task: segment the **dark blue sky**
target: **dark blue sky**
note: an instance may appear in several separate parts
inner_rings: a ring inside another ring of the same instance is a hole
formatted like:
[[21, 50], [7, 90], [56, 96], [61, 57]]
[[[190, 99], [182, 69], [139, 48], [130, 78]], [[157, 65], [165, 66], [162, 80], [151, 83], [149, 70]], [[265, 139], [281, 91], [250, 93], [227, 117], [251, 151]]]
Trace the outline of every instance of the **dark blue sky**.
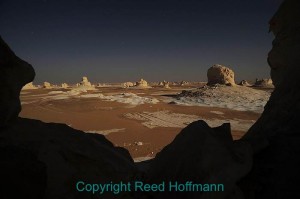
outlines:
[[67, 82], [78, 82], [82, 76], [88, 76], [92, 82], [111, 82], [134, 81], [142, 77], [149, 81], [157, 81], [165, 79], [171, 81], [187, 80], [192, 81], [206, 81], [206, 71], [212, 65], [217, 63], [229, 66], [235, 71], [236, 80], [269, 77], [269, 69], [266, 59], [273, 37], [268, 31], [268, 22], [279, 6], [282, 1], [278, 0], [79, 0], [25, 0], [0, 0], [0, 34], [18, 56], [31, 63], [34, 67], [37, 74], [35, 82], [39, 83], [47, 80], [54, 83]]

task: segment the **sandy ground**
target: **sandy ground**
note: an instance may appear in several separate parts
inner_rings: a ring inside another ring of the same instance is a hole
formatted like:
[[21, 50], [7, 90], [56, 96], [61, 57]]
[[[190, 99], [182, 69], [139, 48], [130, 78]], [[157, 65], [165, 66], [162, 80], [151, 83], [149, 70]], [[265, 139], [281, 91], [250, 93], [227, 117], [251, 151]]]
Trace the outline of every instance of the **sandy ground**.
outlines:
[[127, 89], [115, 87], [97, 88], [96, 90], [79, 93], [74, 92], [69, 89], [45, 89], [25, 90], [21, 92], [22, 111], [20, 115], [22, 117], [41, 120], [45, 122], [49, 122], [64, 123], [74, 128], [87, 132], [103, 134], [108, 139], [117, 146], [126, 147], [134, 158], [145, 157], [151, 158], [165, 146], [172, 141], [177, 134], [187, 125], [192, 122], [198, 120], [204, 120], [212, 127], [220, 125], [225, 122], [231, 122], [232, 134], [234, 139], [239, 139], [259, 117], [261, 114], [254, 111], [241, 111], [218, 107], [202, 106], [190, 104], [187, 106], [168, 102], [172, 101], [174, 96], [184, 90], [192, 89], [196, 87], [187, 86], [183, 87], [174, 87], [171, 89], [164, 89], [156, 87], [148, 89]]

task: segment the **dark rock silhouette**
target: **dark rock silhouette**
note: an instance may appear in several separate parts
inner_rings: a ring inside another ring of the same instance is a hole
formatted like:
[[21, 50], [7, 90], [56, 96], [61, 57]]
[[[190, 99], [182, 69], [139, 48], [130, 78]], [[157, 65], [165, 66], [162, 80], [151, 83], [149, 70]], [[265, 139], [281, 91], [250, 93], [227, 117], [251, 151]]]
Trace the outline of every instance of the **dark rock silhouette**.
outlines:
[[0, 128], [6, 125], [15, 119], [18, 115], [21, 110], [21, 107], [19, 97], [20, 91], [24, 85], [28, 83], [33, 81], [35, 74], [34, 70], [31, 65], [17, 57], [11, 50], [5, 42], [4, 42], [0, 36], [0, 75], [1, 73], [0, 90]]
[[[33, 68], [28, 64], [17, 57], [13, 53], [0, 37], [1, 66], [0, 67], [2, 72], [8, 76], [1, 79], [1, 85], [6, 85], [0, 90], [3, 94], [1, 99], [6, 107], [1, 104], [1, 128], [0, 130], [1, 178], [7, 180], [3, 183], [12, 182], [11, 186], [16, 185], [18, 192], [9, 194], [8, 190], [1, 190], [0, 198], [16, 198], [13, 196], [23, 196], [27, 198], [91, 198], [91, 195], [85, 195], [78, 192], [75, 187], [76, 182], [80, 180], [92, 183], [104, 183], [124, 181], [130, 181], [137, 175], [137, 169], [127, 150], [122, 148], [116, 147], [101, 135], [93, 134], [88, 134], [78, 130], [73, 129], [64, 124], [48, 123], [30, 119], [18, 118], [17, 116], [20, 110], [20, 105], [19, 96], [21, 88], [27, 83], [33, 80], [34, 72]], [[114, 195], [101, 195], [106, 198], [114, 198]], [[122, 197], [128, 193], [117, 195]], [[11, 185], [7, 184], [3, 188]]]
[[300, 136], [299, 123], [300, 119], [299, 115], [300, 109], [300, 84], [299, 80], [300, 72], [300, 19], [300, 1], [296, 0], [285, 0], [270, 22], [270, 30], [274, 33], [275, 37], [272, 50], [269, 53], [268, 59], [271, 69], [271, 75], [275, 88], [267, 104], [263, 113], [257, 122], [253, 125], [242, 139], [252, 144], [255, 151], [254, 162], [253, 168], [251, 174], [247, 177], [251, 178], [254, 188], [255, 198], [300, 198], [300, 193], [298, 189], [298, 183], [300, 179]]
[[159, 183], [163, 181], [168, 182], [179, 182], [184, 183], [188, 181], [204, 184], [210, 183], [217, 184], [224, 184], [225, 192], [191, 192], [181, 193], [175, 192], [171, 193], [165, 192], [159, 192], [155, 194], [155, 198], [208, 198], [225, 198], [234, 197], [243, 198], [243, 194], [236, 185], [237, 181], [247, 174], [250, 170], [252, 165], [252, 150], [250, 145], [237, 141], [234, 142], [231, 135], [230, 124], [225, 124], [216, 128], [211, 128], [203, 121], [197, 121], [189, 125], [178, 134], [172, 143], [165, 147], [155, 158], [149, 165], [148, 175], [150, 183]]
[[43, 198], [46, 188], [47, 177], [46, 170], [46, 165], [38, 160], [37, 156], [30, 151], [23, 148], [11, 145], [9, 146], [0, 147], [0, 158], [1, 156], [0, 173], [1, 178], [0, 185], [0, 198], [6, 199], [9, 198], [25, 198], [38, 199]]

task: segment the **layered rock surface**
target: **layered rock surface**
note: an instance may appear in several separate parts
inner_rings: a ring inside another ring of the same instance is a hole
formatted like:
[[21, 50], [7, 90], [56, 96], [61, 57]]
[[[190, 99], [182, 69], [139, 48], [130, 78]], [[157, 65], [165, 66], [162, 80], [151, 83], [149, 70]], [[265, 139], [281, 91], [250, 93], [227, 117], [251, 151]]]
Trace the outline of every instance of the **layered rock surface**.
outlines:
[[43, 88], [48, 89], [52, 88], [52, 85], [48, 82], [44, 82], [43, 84]]
[[206, 84], [210, 85], [219, 84], [223, 84], [233, 86], [235, 85], [234, 74], [234, 72], [230, 69], [229, 68], [222, 65], [216, 64], [209, 68], [207, 72], [208, 83]]
[[260, 87], [273, 88], [274, 86], [272, 80], [273, 79], [256, 79], [256, 81], [254, 85], [256, 87]]
[[146, 80], [142, 79], [140, 79], [137, 83], [136, 81], [135, 87], [142, 88], [151, 88], [148, 84], [148, 82]]
[[127, 88], [132, 87], [135, 85], [133, 82], [126, 82], [124, 83], [123, 84], [123, 88]]
[[92, 82], [89, 82], [87, 77], [83, 76], [85, 77], [82, 77], [82, 81], [81, 82], [76, 84], [76, 88], [74, 88], [70, 91], [79, 92], [85, 92], [89, 90], [95, 90], [95, 87], [90, 83]]
[[83, 78], [82, 76], [82, 81], [78, 84], [81, 86], [91, 87], [92, 85], [88, 80], [88, 78], [84, 76]]
[[236, 183], [250, 171], [252, 163], [252, 150], [250, 145], [232, 140], [229, 123], [216, 128], [211, 128], [203, 121], [198, 121], [189, 125], [180, 132], [176, 137], [173, 142], [164, 148], [155, 158], [150, 164], [148, 172], [148, 181], [152, 183], [167, 182], [174, 182], [183, 183], [190, 181], [205, 184], [209, 183], [224, 184], [225, 192], [189, 192], [181, 193], [175, 192], [171, 193], [163, 192], [154, 193], [155, 198], [227, 198], [234, 196], [240, 198], [244, 197]]
[[[35, 120], [19, 118], [17, 117], [20, 110], [19, 94], [22, 87], [33, 80], [35, 74], [33, 68], [27, 63], [18, 58], [1, 39], [0, 41], [1, 57], [1, 71], [10, 78], [1, 80], [1, 85], [6, 85], [5, 89], [1, 90], [3, 94], [1, 108], [0, 149], [1, 159], [0, 169], [1, 178], [5, 177], [5, 184], [0, 189], [1, 197], [8, 198], [43, 198], [90, 198], [91, 195], [78, 192], [75, 187], [76, 182], [80, 181], [103, 183], [126, 181], [132, 180], [135, 175], [137, 170], [127, 150], [121, 148], [115, 147], [101, 135], [93, 134], [88, 134], [71, 128], [63, 124], [49, 124]], [[115, 195], [104, 194], [102, 197], [109, 198], [115, 198]], [[125, 193], [118, 196], [124, 197]], [[7, 190], [15, 190], [13, 193]], [[4, 109], [3, 105], [8, 106]]]
[[299, 93], [300, 84], [299, 80], [300, 72], [299, 68], [300, 62], [300, 36], [299, 32], [300, 22], [300, 1], [296, 0], [285, 0], [270, 22], [270, 30], [274, 33], [275, 37], [272, 50], [269, 53], [268, 59], [271, 69], [271, 75], [275, 88], [268, 102], [262, 115], [259, 119], [249, 130], [243, 138], [243, 140], [251, 143], [255, 151], [253, 170], [249, 176], [253, 183], [255, 198], [300, 198], [297, 182], [300, 180], [300, 144], [299, 123], [300, 119], [299, 115], [300, 109], [300, 91]]

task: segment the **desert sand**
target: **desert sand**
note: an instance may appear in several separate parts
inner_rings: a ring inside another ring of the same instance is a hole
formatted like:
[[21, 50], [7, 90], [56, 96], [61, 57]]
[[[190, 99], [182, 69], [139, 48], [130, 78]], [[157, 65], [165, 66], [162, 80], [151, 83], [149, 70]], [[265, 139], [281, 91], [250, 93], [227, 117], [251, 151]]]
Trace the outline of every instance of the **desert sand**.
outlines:
[[[20, 116], [22, 117], [41, 120], [47, 122], [65, 123], [71, 127], [87, 132], [101, 134], [105, 135], [115, 146], [125, 147], [136, 161], [154, 157], [163, 147], [170, 143], [183, 128], [194, 121], [201, 120], [205, 120], [211, 127], [215, 127], [227, 122], [231, 122], [232, 135], [234, 139], [240, 139], [259, 117], [264, 105], [267, 101], [271, 91], [263, 91], [253, 88], [247, 88], [240, 86], [236, 86], [232, 87], [228, 86], [223, 87], [219, 85], [219, 90], [215, 86], [211, 88], [214, 93], [220, 95], [217, 99], [216, 97], [203, 98], [202, 102], [199, 98], [184, 97], [181, 93], [190, 92], [195, 92], [204, 87], [207, 93], [209, 91], [208, 87], [203, 83], [188, 83], [167, 88], [159, 85], [151, 87], [126, 87], [116, 84], [108, 84], [107, 87], [101, 87], [85, 90], [86, 86], [63, 88], [24, 90], [21, 93], [21, 98], [22, 110]], [[233, 97], [238, 99], [232, 102]], [[255, 94], [259, 97], [254, 98]], [[242, 98], [237, 98], [238, 95]], [[260, 96], [262, 99], [258, 100]]]

